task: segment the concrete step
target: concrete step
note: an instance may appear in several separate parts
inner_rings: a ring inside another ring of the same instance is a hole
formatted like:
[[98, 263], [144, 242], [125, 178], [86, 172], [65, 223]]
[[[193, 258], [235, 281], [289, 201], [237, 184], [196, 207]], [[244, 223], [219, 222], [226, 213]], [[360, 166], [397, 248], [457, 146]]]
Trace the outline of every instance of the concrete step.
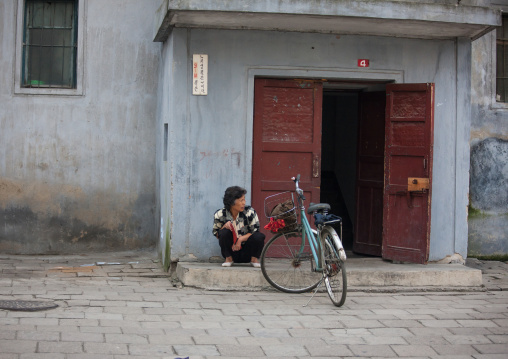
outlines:
[[[461, 264], [396, 264], [377, 258], [347, 258], [347, 268], [348, 288], [362, 290], [370, 289], [385, 290], [401, 289], [406, 290], [422, 289], [449, 290], [464, 288], [481, 289], [482, 285], [482, 274], [481, 270], [467, 267]], [[251, 267], [250, 264], [237, 264], [229, 268], [222, 267], [220, 263], [179, 262], [176, 269], [177, 276], [184, 286], [188, 286], [211, 290], [248, 290], [273, 289], [264, 278], [260, 269]]]

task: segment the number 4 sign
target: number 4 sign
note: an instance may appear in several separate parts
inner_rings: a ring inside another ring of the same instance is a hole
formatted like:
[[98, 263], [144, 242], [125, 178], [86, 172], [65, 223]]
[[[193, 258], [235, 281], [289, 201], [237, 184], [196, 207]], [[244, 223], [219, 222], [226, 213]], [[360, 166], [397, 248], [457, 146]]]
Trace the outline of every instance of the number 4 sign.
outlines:
[[369, 60], [367, 59], [358, 59], [358, 67], [369, 67]]

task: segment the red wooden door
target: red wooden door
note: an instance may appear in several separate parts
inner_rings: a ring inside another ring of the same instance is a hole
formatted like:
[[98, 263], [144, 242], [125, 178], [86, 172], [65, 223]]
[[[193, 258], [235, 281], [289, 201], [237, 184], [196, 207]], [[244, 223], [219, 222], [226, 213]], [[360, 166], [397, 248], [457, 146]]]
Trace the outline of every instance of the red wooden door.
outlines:
[[386, 108], [384, 188], [383, 233], [382, 256], [386, 259], [418, 263], [426, 263], [428, 259], [429, 248], [432, 170], [434, 84], [388, 84], [386, 88], [387, 103]]
[[305, 192], [308, 206], [311, 201], [319, 202], [320, 190], [321, 132], [322, 98], [322, 84], [314, 81], [261, 79], [255, 79], [255, 86], [252, 192], [252, 205], [258, 213], [262, 228], [267, 222], [264, 207], [264, 200], [267, 196], [286, 191], [294, 191], [294, 184], [290, 179], [298, 174], [301, 175], [300, 186]]
[[383, 202], [384, 160], [384, 141], [386, 96], [385, 92], [367, 92], [360, 95], [358, 138], [357, 149], [356, 209], [355, 234], [353, 245], [354, 252], [371, 255], [381, 256], [382, 252]]

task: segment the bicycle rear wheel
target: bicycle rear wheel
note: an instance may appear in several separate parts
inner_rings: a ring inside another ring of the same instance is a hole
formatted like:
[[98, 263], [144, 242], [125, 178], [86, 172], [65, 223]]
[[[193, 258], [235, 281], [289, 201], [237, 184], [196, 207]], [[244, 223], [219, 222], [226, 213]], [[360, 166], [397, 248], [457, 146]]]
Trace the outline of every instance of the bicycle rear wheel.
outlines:
[[322, 273], [315, 271], [315, 262], [309, 245], [303, 240], [301, 230], [277, 234], [269, 240], [263, 249], [260, 260], [262, 272], [265, 278], [272, 286], [281, 291], [289, 293], [302, 293], [307, 292], [315, 288], [322, 278]]
[[338, 250], [334, 244], [333, 235], [334, 230], [330, 228], [322, 231], [322, 235], [324, 238], [325, 274], [324, 280], [328, 295], [335, 306], [339, 307], [343, 305], [346, 299], [347, 291], [347, 280], [346, 267], [344, 261], [341, 260], [339, 256]]

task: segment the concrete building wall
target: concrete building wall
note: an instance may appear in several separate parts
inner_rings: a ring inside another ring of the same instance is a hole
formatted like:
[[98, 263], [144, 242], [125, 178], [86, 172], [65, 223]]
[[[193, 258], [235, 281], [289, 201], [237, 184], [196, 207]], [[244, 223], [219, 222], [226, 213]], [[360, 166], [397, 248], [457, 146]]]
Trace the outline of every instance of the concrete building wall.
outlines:
[[[252, 165], [253, 84], [255, 76], [333, 79], [374, 79], [410, 83], [435, 82], [435, 107], [432, 218], [430, 260], [437, 260], [456, 253], [466, 256], [467, 240], [467, 206], [469, 143], [469, 111], [462, 106], [469, 103], [468, 81], [458, 77], [470, 78], [470, 49], [468, 40], [424, 40], [361, 36], [348, 36], [260, 31], [173, 29], [166, 43], [171, 49], [161, 65], [173, 75], [163, 79], [170, 82], [167, 93], [162, 92], [160, 102], [168, 101], [170, 105], [161, 109], [158, 133], [163, 136], [163, 123], [169, 123], [168, 164], [161, 165], [161, 221], [170, 232], [161, 234], [160, 243], [167, 243], [166, 236], [171, 236], [171, 260], [205, 260], [220, 254], [219, 247], [211, 232], [213, 212], [222, 206], [222, 197], [225, 187], [232, 185], [245, 186], [250, 192]], [[192, 54], [209, 54], [209, 79], [207, 96], [193, 96], [190, 89]], [[356, 63], [358, 58], [370, 58], [370, 69], [358, 69]], [[466, 71], [458, 76], [456, 71]]]
[[155, 169], [155, 141], [158, 77], [161, 44], [153, 42], [153, 18], [160, 0], [95, 0], [81, 1], [80, 42], [84, 53], [78, 71], [83, 74], [80, 93], [73, 95], [41, 95], [16, 93], [15, 80], [17, 76], [16, 47], [18, 1], [0, 1], [0, 147], [0, 253], [78, 253], [93, 250], [119, 250], [154, 246], [157, 240]]
[[[471, 144], [471, 167], [468, 226], [469, 230], [469, 254], [475, 256], [504, 255], [508, 254], [508, 103], [501, 103], [496, 100], [496, 32], [494, 31], [473, 42], [472, 47], [472, 119], [470, 140]], [[508, 11], [508, 6], [504, 5], [504, 11]]]

